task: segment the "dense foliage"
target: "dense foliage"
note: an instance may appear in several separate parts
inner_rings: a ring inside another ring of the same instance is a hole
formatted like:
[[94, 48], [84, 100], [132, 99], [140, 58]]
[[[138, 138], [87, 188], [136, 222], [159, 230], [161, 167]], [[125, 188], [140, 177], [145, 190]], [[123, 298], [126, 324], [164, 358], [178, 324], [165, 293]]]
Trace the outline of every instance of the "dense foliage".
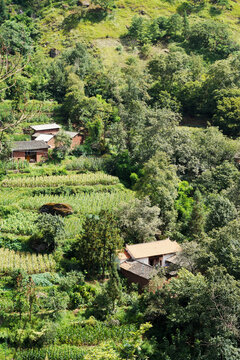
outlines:
[[[11, 359], [148, 360], [238, 360], [240, 356], [240, 262], [239, 258], [240, 160], [240, 83], [239, 2], [230, 0], [181, 0], [163, 1], [122, 0], [62, 1], [0, 0], [0, 276], [0, 358]], [[135, 244], [168, 238], [178, 241], [182, 248], [168, 268], [158, 268], [144, 291], [138, 291], [137, 285], [127, 283], [118, 271], [119, 263], [116, 257], [126, 244]], [[59, 123], [63, 129], [55, 136], [55, 148], [49, 150], [49, 160], [33, 164], [25, 160], [15, 161], [12, 157], [15, 141], [31, 141], [30, 124]], [[54, 213], [41, 213], [42, 206], [47, 204], [51, 206], [64, 204], [71, 209], [67, 217]], [[81, 145], [72, 148], [70, 136], [64, 131], [79, 132], [84, 140]]]

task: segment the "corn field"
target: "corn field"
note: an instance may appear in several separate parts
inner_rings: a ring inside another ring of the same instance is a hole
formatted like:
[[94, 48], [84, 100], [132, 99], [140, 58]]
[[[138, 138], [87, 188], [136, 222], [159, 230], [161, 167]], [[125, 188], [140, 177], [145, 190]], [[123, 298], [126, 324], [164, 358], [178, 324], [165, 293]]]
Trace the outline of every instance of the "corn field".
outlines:
[[57, 176], [56, 175], [48, 176], [27, 177], [11, 178], [7, 178], [2, 181], [2, 187], [27, 187], [29, 188], [34, 187], [51, 187], [66, 186], [89, 185], [96, 185], [100, 184], [105, 185], [114, 185], [119, 183], [119, 179], [116, 177], [99, 172], [95, 173], [85, 174], [77, 174]]
[[40, 208], [43, 204], [48, 203], [66, 203], [72, 206], [74, 211], [80, 213], [84, 214], [93, 213], [98, 213], [102, 210], [112, 210], [118, 207], [120, 203], [124, 202], [128, 202], [134, 198], [134, 193], [131, 191], [121, 191], [114, 193], [92, 193], [88, 194], [80, 193], [76, 195], [65, 196], [47, 195], [43, 195], [32, 197], [28, 197], [24, 198], [17, 203], [23, 209], [27, 209], [32, 210]]
[[52, 255], [43, 254], [45, 255], [37, 254], [25, 253], [17, 252], [8, 249], [0, 248], [0, 273], [10, 273], [15, 270], [20, 269], [24, 270], [30, 274], [37, 273], [50, 272], [55, 270], [55, 262]]
[[28, 212], [20, 212], [9, 215], [8, 217], [0, 222], [0, 230], [3, 232], [7, 233], [9, 232], [13, 234], [30, 235], [32, 235], [36, 230], [35, 220], [37, 219], [38, 215], [39, 214], [35, 213], [27, 211]]

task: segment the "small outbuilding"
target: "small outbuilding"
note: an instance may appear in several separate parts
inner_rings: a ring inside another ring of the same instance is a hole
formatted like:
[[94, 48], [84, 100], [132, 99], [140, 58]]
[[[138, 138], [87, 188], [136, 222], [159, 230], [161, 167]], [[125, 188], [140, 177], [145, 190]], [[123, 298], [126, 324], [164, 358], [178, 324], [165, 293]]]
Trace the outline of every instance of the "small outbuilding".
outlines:
[[156, 267], [166, 267], [173, 263], [175, 258], [176, 254], [181, 251], [181, 247], [176, 241], [172, 241], [168, 239], [132, 245], [126, 245], [124, 251], [120, 252], [118, 255], [119, 266], [122, 273], [128, 280], [130, 282], [138, 283], [140, 287], [146, 286], [156, 271]]
[[14, 142], [12, 152], [12, 157], [17, 160], [26, 160], [31, 163], [38, 162], [42, 160], [43, 159], [47, 159], [48, 157], [48, 153], [49, 145], [44, 141], [37, 141], [33, 140], [31, 141], [18, 141]]

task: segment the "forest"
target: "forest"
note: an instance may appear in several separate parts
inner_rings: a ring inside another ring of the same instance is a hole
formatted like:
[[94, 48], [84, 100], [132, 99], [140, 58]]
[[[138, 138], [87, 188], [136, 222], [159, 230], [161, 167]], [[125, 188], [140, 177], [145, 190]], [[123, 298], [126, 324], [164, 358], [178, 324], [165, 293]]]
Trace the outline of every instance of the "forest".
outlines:
[[[0, 360], [240, 360], [240, 65], [240, 2], [233, 0], [0, 0]], [[181, 249], [170, 266], [158, 266], [144, 288], [133, 282], [129, 282], [119, 269], [119, 253], [127, 246], [167, 239], [177, 242]], [[24, 146], [34, 142], [31, 128], [59, 124], [60, 130], [55, 137], [55, 147], [49, 148], [47, 158], [30, 162], [30, 151], [25, 158], [13, 158], [17, 143]], [[82, 144], [72, 147], [70, 134], [80, 134]]]

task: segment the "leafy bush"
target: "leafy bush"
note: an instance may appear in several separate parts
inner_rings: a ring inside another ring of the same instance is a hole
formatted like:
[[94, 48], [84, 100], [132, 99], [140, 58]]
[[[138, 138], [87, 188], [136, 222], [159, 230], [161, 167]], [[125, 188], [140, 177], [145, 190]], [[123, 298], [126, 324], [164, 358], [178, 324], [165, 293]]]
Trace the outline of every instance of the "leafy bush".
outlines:
[[37, 274], [33, 274], [32, 277], [32, 279], [34, 282], [36, 286], [52, 286], [53, 284], [53, 280], [54, 276], [50, 273], [46, 272], [48, 273]]
[[66, 169], [69, 170], [77, 170], [81, 172], [93, 171], [94, 172], [99, 171], [103, 171], [105, 167], [105, 162], [103, 158], [91, 157], [87, 157], [83, 156], [79, 158], [77, 158], [75, 159], [66, 163]]
[[239, 46], [231, 40], [230, 34], [226, 25], [212, 20], [203, 20], [197, 22], [191, 26], [188, 37], [188, 41], [190, 48], [201, 52], [205, 54], [213, 57], [222, 58], [227, 57], [230, 53], [239, 49]]

